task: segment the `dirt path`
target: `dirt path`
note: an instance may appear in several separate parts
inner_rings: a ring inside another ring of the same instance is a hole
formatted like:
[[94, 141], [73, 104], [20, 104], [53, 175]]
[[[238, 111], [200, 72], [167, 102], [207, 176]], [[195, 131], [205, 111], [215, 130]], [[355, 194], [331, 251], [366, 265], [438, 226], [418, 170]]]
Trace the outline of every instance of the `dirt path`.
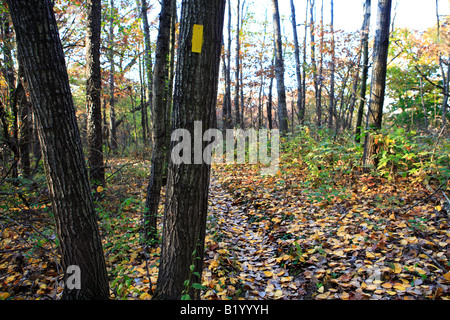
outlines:
[[[265, 299], [301, 299], [305, 293], [300, 279], [295, 279], [282, 264], [283, 260], [279, 258], [278, 245], [270, 236], [265, 222], [253, 219], [247, 214], [248, 208], [244, 205], [235, 203], [233, 197], [212, 177], [210, 191], [210, 230], [219, 236], [218, 247], [213, 246], [206, 264], [214, 271], [221, 273], [217, 268], [223, 267], [229, 272], [228, 277], [233, 277], [240, 280], [243, 298], [260, 300]], [[233, 289], [229, 289], [228, 294], [232, 293]]]

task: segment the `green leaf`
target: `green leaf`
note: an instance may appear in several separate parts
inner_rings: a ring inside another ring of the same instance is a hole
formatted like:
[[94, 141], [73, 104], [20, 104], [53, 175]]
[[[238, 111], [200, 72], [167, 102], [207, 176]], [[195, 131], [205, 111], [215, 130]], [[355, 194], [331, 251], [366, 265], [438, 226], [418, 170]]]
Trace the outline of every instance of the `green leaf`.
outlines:
[[198, 283], [193, 283], [192, 286], [194, 289], [207, 289], [206, 287]]

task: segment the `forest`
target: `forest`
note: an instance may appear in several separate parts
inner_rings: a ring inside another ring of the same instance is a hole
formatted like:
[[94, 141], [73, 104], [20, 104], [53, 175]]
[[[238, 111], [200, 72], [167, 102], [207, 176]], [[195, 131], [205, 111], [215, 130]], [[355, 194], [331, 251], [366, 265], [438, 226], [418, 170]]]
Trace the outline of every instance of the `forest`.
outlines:
[[[450, 300], [450, 146], [449, 123], [450, 47], [450, 3], [442, 0], [429, 1], [414, 10], [428, 9], [434, 14], [426, 29], [406, 27], [396, 24], [405, 13], [396, 6], [407, 0], [259, 0], [2, 0], [0, 10], [0, 300]], [[351, 2], [362, 6], [343, 18], [341, 10]], [[343, 19], [359, 27], [343, 28]]]

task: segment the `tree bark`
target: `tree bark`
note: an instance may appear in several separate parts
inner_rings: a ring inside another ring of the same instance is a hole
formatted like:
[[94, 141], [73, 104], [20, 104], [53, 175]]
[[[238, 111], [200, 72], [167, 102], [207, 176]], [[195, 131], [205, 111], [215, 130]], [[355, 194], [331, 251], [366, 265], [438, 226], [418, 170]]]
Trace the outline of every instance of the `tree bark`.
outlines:
[[30, 151], [31, 147], [32, 133], [31, 108], [30, 104], [28, 100], [24, 83], [24, 71], [23, 66], [19, 61], [19, 66], [17, 86], [16, 91], [17, 97], [17, 101], [19, 108], [19, 116], [20, 120], [19, 133], [18, 149], [19, 153], [19, 165], [21, 170], [24, 177], [28, 177], [31, 173]]
[[64, 55], [55, 18], [50, 0], [7, 0], [16, 33], [19, 57], [23, 64], [31, 98], [33, 111], [36, 117], [47, 182], [52, 200], [53, 213], [56, 221], [56, 229], [60, 242], [62, 257], [62, 264], [65, 270], [71, 265], [77, 265], [81, 271], [81, 289], [65, 287], [63, 293], [63, 299], [107, 299], [109, 295], [108, 280], [99, 232], [96, 222], [96, 216], [85, 162], [65, 63]]
[[144, 239], [149, 243], [157, 240], [157, 217], [160, 198], [160, 193], [162, 185], [162, 179], [164, 163], [166, 158], [165, 155], [167, 151], [166, 126], [167, 106], [167, 99], [169, 88], [170, 48], [171, 26], [173, 12], [172, 7], [175, 5], [174, 0], [163, 0], [161, 4], [161, 10], [159, 22], [159, 31], [157, 43], [154, 69], [153, 88], [152, 140], [152, 155], [150, 180], [147, 188], [147, 192], [144, 219]]
[[[204, 132], [209, 129], [214, 121], [222, 40], [222, 34], [225, 5], [225, 0], [184, 0], [182, 6], [177, 66], [176, 72], [172, 122], [172, 130], [183, 129], [188, 131], [191, 138], [183, 142], [195, 146], [202, 137]], [[210, 171], [210, 165], [202, 161], [198, 164], [178, 163], [171, 157], [169, 163], [168, 179], [165, 209], [161, 258], [155, 299], [180, 299], [183, 294], [183, 289], [187, 289], [189, 296], [194, 299], [199, 298], [199, 292], [192, 287], [192, 283], [201, 283], [201, 276], [203, 264]], [[203, 25], [203, 44], [200, 53], [191, 51], [191, 38], [193, 34], [194, 24]], [[194, 137], [194, 121], [200, 121], [202, 128], [200, 137]], [[189, 153], [191, 157], [191, 163], [201, 153], [203, 149], [196, 152]], [[172, 141], [170, 151], [178, 142]], [[208, 144], [204, 142], [199, 145], [204, 147]], [[189, 279], [188, 285], [184, 282]]]
[[286, 95], [284, 81], [284, 67], [282, 47], [280, 20], [278, 5], [278, 0], [272, 0], [273, 18], [274, 25], [275, 45], [275, 69], [277, 84], [278, 106], [278, 110], [279, 128], [281, 135], [287, 134], [288, 130], [288, 119], [286, 101]]
[[235, 119], [235, 127], [241, 126], [241, 122], [239, 100], [239, 96], [240, 90], [239, 86], [240, 72], [240, 0], [237, 0], [237, 12], [236, 35], [236, 42], [235, 75], [235, 90], [234, 97]]
[[[141, 0], [141, 5], [142, 27], [144, 35], [144, 54], [145, 66], [147, 82], [147, 99], [150, 104], [150, 109], [153, 114], [153, 83], [152, 85], [153, 77], [153, 64], [151, 56], [151, 46], [149, 26], [147, 12], [148, 6], [146, 0]], [[141, 110], [142, 114], [141, 120], [143, 131], [143, 138], [144, 146], [148, 145], [149, 138], [148, 125], [148, 116], [147, 107], [145, 107]], [[152, 113], [151, 117], [152, 121], [154, 116]]]
[[378, 3], [377, 28], [375, 38], [373, 58], [373, 67], [371, 83], [371, 88], [368, 115], [368, 132], [365, 138], [365, 145], [363, 159], [364, 166], [371, 164], [376, 166], [378, 162], [376, 157], [377, 151], [373, 135], [381, 129], [382, 125], [383, 108], [385, 92], [386, 75], [389, 41], [391, 12], [392, 0], [380, 0]]
[[224, 105], [224, 129], [231, 129], [233, 125], [232, 117], [231, 100], [231, 45], [232, 41], [231, 36], [231, 1], [228, 1], [228, 26], [227, 24], [228, 31], [228, 40], [226, 62], [224, 65], [226, 65], [225, 74], [226, 89], [225, 90], [225, 99], [226, 103]]
[[323, 6], [323, 0], [322, 0], [321, 5], [320, 33], [319, 51], [320, 55], [319, 57], [318, 76], [318, 92], [316, 98], [317, 107], [318, 113], [318, 126], [320, 127], [322, 124], [322, 118], [321, 120], [322, 112], [322, 100], [323, 78], [323, 71], [324, 49], [324, 36], [323, 13], [324, 13]]
[[114, 95], [115, 87], [115, 73], [114, 48], [114, 0], [110, 0], [110, 5], [109, 28], [109, 40], [108, 38], [109, 46], [108, 58], [110, 65], [109, 90], [110, 117], [109, 138], [110, 147], [113, 151], [117, 149], [117, 130], [115, 110], [115, 93]]
[[87, 5], [86, 56], [86, 76], [87, 74], [86, 89], [87, 117], [87, 132], [88, 160], [91, 184], [95, 186], [100, 185], [104, 185], [105, 181], [105, 171], [103, 161], [103, 139], [102, 124], [101, 101], [101, 77], [100, 54], [101, 30], [101, 0], [88, 0]]
[[[332, 37], [331, 44], [331, 56], [332, 54], [331, 61], [330, 91], [329, 112], [328, 127], [331, 131], [333, 124], [333, 116], [335, 113], [335, 57], [335, 48], [334, 25], [334, 2], [335, 1], [331, 0], [331, 33]], [[336, 118], [336, 130], [338, 125]]]
[[290, 0], [291, 12], [291, 18], [293, 30], [294, 44], [294, 52], [296, 64], [297, 86], [297, 103], [298, 119], [300, 124], [303, 124], [304, 120], [304, 114], [303, 110], [304, 106], [302, 103], [302, 78], [300, 62], [300, 53], [298, 41], [297, 28], [295, 8], [293, 0]]
[[315, 33], [314, 18], [315, 0], [310, 0], [310, 34], [311, 42], [310, 47], [311, 45], [311, 60], [313, 77], [315, 97], [316, 110], [317, 122], [317, 126], [320, 127], [321, 125], [321, 109], [319, 101], [319, 81], [317, 73], [317, 66], [315, 56]]
[[364, 7], [364, 18], [362, 30], [362, 38], [363, 58], [363, 62], [361, 79], [360, 96], [355, 133], [355, 140], [358, 144], [360, 141], [361, 129], [364, 110], [364, 107], [366, 103], [366, 98], [367, 82], [369, 66], [369, 38], [371, 10], [371, 0], [366, 0]]

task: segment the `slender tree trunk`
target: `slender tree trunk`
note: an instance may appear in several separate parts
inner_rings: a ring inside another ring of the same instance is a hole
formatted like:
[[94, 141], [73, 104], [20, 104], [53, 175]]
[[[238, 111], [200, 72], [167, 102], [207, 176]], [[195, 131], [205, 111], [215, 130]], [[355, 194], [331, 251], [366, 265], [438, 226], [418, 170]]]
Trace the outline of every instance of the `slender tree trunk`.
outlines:
[[103, 185], [105, 181], [105, 174], [103, 162], [103, 139], [102, 124], [101, 101], [101, 77], [100, 54], [101, 28], [101, 0], [88, 0], [87, 5], [86, 56], [86, 73], [87, 77], [86, 86], [87, 122], [88, 161], [90, 174], [90, 180], [93, 185]]
[[235, 69], [235, 93], [234, 97], [235, 117], [235, 126], [237, 127], [241, 126], [240, 108], [239, 103], [239, 92], [240, 66], [240, 0], [237, 0], [237, 12], [236, 35], [236, 53], [235, 64], [236, 62]]
[[[152, 88], [153, 74], [153, 64], [151, 56], [151, 46], [149, 26], [147, 12], [148, 6], [146, 0], [141, 0], [141, 5], [142, 27], [144, 35], [144, 55], [145, 65], [147, 84], [147, 101], [149, 101], [150, 107], [151, 112], [153, 113], [153, 93]], [[144, 104], [142, 110], [142, 115], [141, 119], [143, 131], [143, 137], [144, 145], [147, 146], [149, 141], [148, 122], [148, 115], [147, 108]], [[151, 117], [153, 121], [154, 116], [152, 113]]]
[[277, 83], [278, 107], [279, 130], [282, 135], [286, 134], [288, 131], [288, 119], [286, 101], [286, 95], [284, 81], [284, 67], [282, 47], [280, 20], [278, 5], [278, 0], [272, 0], [273, 18], [274, 24], [275, 46], [275, 71]]
[[300, 53], [298, 41], [297, 28], [295, 8], [293, 0], [290, 0], [291, 10], [291, 18], [293, 30], [295, 58], [296, 64], [297, 86], [297, 103], [298, 119], [300, 124], [303, 124], [304, 120], [304, 113], [303, 111], [304, 105], [302, 105], [302, 78], [300, 60]]
[[377, 153], [374, 136], [382, 126], [382, 120], [385, 91], [386, 75], [389, 41], [391, 12], [392, 0], [379, 0], [378, 4], [377, 25], [374, 47], [373, 60], [373, 66], [369, 107], [368, 114], [368, 133], [365, 138], [365, 145], [363, 159], [363, 165], [372, 164], [376, 166], [378, 162], [376, 157]]
[[233, 124], [232, 118], [231, 97], [231, 45], [232, 41], [231, 36], [231, 1], [228, 1], [228, 34], [227, 57], [225, 74], [226, 88], [226, 92], [225, 92], [227, 104], [225, 105], [226, 109], [226, 115], [224, 129], [228, 129], [232, 128]]
[[2, 49], [3, 53], [2, 72], [7, 85], [7, 91], [6, 98], [7, 104], [12, 116], [11, 124], [12, 122], [12, 131], [10, 134], [9, 125], [7, 118], [7, 114], [4, 110], [2, 114], [4, 125], [5, 138], [7, 144], [13, 153], [14, 159], [11, 165], [11, 174], [13, 178], [18, 178], [18, 165], [20, 158], [18, 143], [19, 138], [18, 135], [19, 131], [18, 124], [18, 117], [17, 96], [15, 93], [16, 86], [13, 56], [12, 54], [13, 50], [13, 44], [12, 39], [13, 35], [10, 28], [10, 20], [7, 12], [3, 12], [2, 14], [1, 24], [3, 43]]
[[369, 66], [369, 39], [371, 8], [371, 0], [366, 0], [364, 7], [364, 20], [362, 30], [362, 38], [363, 58], [363, 62], [361, 80], [360, 95], [359, 106], [357, 116], [356, 128], [355, 133], [355, 140], [358, 144], [360, 141], [361, 129], [364, 110], [364, 107], [366, 103], [366, 98], [367, 82]]
[[174, 0], [163, 0], [161, 4], [161, 10], [159, 22], [159, 32], [157, 40], [157, 44], [154, 71], [153, 88], [152, 141], [152, 155], [150, 180], [148, 185], [144, 218], [144, 238], [148, 242], [152, 242], [157, 240], [157, 217], [161, 191], [163, 170], [167, 148], [166, 143], [167, 142], [166, 135], [167, 131], [165, 127], [166, 123], [167, 109], [167, 99], [169, 88], [169, 73], [170, 63], [169, 59], [170, 53], [170, 40], [171, 28]]
[[425, 102], [424, 99], [424, 95], [423, 82], [422, 77], [419, 78], [420, 84], [420, 86], [421, 102], [424, 115], [424, 122], [425, 132], [428, 132], [428, 119]]
[[303, 55], [303, 66], [302, 70], [303, 70], [302, 76], [303, 80], [302, 87], [302, 107], [303, 105], [301, 118], [305, 120], [306, 114], [306, 63], [307, 55], [306, 53], [307, 39], [308, 23], [307, 25], [308, 17], [308, 7], [309, 1], [306, 1], [305, 23], [304, 30], [304, 34]]
[[358, 56], [356, 64], [355, 72], [352, 89], [350, 101], [349, 111], [347, 116], [345, 120], [344, 129], [351, 128], [353, 117], [354, 110], [357, 97], [357, 92], [359, 80], [360, 70], [361, 70], [360, 65], [362, 54], [361, 49], [358, 55]]
[[19, 108], [19, 119], [20, 117], [19, 134], [18, 148], [19, 154], [19, 165], [24, 177], [28, 177], [31, 173], [30, 151], [31, 147], [32, 133], [31, 108], [30, 104], [27, 98], [27, 95], [24, 83], [25, 82], [24, 77], [25, 76], [23, 66], [19, 61], [18, 78], [16, 92], [17, 97], [17, 101]]
[[108, 58], [110, 65], [109, 90], [110, 117], [109, 138], [110, 147], [113, 151], [117, 149], [117, 130], [115, 110], [115, 93], [114, 95], [115, 87], [115, 73], [114, 50], [114, 17], [115, 11], [114, 4], [114, 0], [110, 0], [110, 5], [109, 28], [109, 47]]
[[[329, 112], [329, 116], [328, 127], [331, 131], [333, 124], [333, 116], [335, 113], [335, 59], [335, 47], [334, 24], [334, 2], [335, 1], [331, 0], [331, 25], [330, 23], [331, 29], [331, 33], [332, 37], [331, 44], [331, 60], [330, 91]], [[336, 130], [338, 125], [336, 120]]]
[[[188, 153], [190, 160], [186, 163], [179, 163], [171, 156], [169, 165], [160, 266], [155, 299], [180, 299], [183, 294], [189, 294], [190, 298], [199, 299], [199, 292], [192, 287], [192, 283], [201, 283], [201, 276], [203, 265], [210, 170], [210, 165], [197, 158], [202, 155], [203, 147], [208, 144], [201, 141], [204, 132], [210, 128], [214, 120], [221, 50], [225, 0], [185, 0], [182, 6], [178, 55], [178, 66], [176, 72], [172, 129], [183, 129], [186, 141], [172, 141], [170, 150], [179, 143], [202, 148]], [[191, 51], [194, 24], [203, 26], [203, 32], [196, 31], [196, 38], [202, 33], [203, 43], [200, 53]], [[200, 122], [201, 130], [194, 135], [196, 121]]]
[[[269, 87], [268, 101], [267, 104], [267, 110], [268, 126], [269, 130], [272, 130], [273, 126], [272, 115], [272, 109], [273, 93], [272, 95], [273, 89], [273, 85], [274, 75], [271, 75]], [[272, 69], [273, 71], [274, 65], [274, 58], [272, 58], [271, 70]]]
[[318, 114], [321, 116], [318, 116], [318, 124], [319, 128], [322, 124], [322, 118], [321, 120], [322, 111], [322, 100], [323, 78], [323, 71], [324, 49], [324, 36], [323, 13], [324, 13], [323, 6], [323, 0], [322, 0], [321, 4], [321, 8], [320, 31], [320, 35], [319, 52], [320, 54], [319, 59], [318, 82], [318, 93], [316, 98], [317, 100], [317, 104]]
[[[105, 299], [109, 297], [108, 279], [90, 186], [72, 99], [63, 51], [55, 18], [50, 0], [7, 0], [15, 29], [18, 47], [18, 54], [23, 65], [33, 107], [33, 112], [36, 116], [39, 136], [48, 186], [52, 200], [57, 232], [60, 242], [64, 271], [71, 265], [79, 266], [81, 273], [81, 285], [79, 289], [66, 286], [63, 292], [63, 299]], [[66, 273], [64, 280], [69, 276]]]
[[319, 101], [319, 81], [317, 73], [317, 68], [315, 56], [315, 33], [314, 18], [315, 0], [310, 0], [310, 27], [311, 49], [311, 61], [313, 77], [315, 96], [316, 109], [317, 121], [317, 126], [320, 127], [321, 125], [321, 109]]

